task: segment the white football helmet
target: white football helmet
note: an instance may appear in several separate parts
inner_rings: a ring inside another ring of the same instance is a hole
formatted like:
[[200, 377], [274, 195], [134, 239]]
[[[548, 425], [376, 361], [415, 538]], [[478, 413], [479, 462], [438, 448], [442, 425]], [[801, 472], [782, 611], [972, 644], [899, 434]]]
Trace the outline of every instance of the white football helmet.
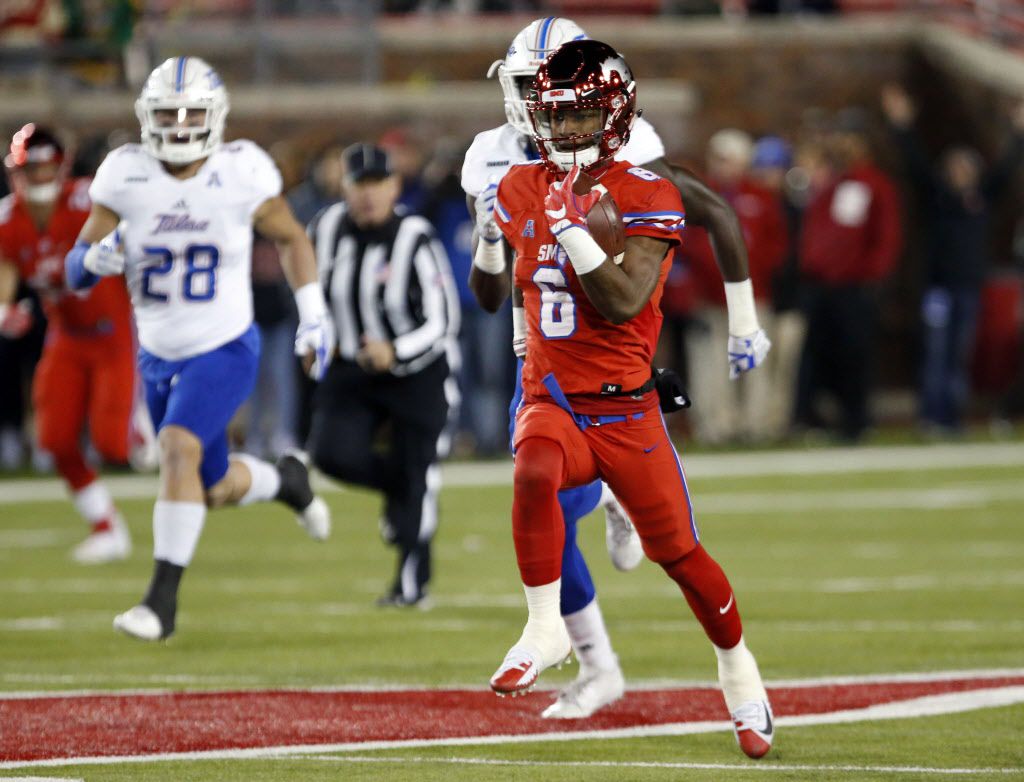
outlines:
[[210, 65], [200, 58], [183, 56], [168, 59], [154, 70], [148, 78], [135, 105], [136, 113], [141, 125], [142, 145], [157, 159], [176, 165], [183, 165], [209, 156], [222, 141], [229, 104], [227, 92], [219, 75]]
[[585, 39], [587, 35], [576, 23], [568, 19], [556, 17], [549, 17], [535, 20], [515, 36], [504, 59], [495, 61], [489, 68], [487, 76], [491, 78], [497, 72], [504, 96], [504, 103], [507, 120], [523, 136], [533, 135], [533, 127], [526, 108], [526, 100], [522, 94], [521, 85], [523, 80], [532, 80], [546, 57], [566, 42]]

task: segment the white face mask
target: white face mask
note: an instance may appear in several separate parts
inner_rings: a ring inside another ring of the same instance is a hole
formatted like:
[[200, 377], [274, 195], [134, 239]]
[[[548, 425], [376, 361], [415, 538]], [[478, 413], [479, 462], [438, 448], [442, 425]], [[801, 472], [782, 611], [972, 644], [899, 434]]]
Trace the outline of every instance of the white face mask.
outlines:
[[32, 185], [25, 186], [25, 195], [28, 201], [35, 203], [44, 203], [56, 200], [60, 192], [60, 180], [54, 180], [54, 181], [42, 184]]

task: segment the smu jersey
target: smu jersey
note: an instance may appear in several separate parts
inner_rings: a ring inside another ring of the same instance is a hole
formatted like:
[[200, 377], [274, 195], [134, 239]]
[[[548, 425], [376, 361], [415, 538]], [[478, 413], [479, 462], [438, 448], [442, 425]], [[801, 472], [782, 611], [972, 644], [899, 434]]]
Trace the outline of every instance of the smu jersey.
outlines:
[[[619, 326], [604, 318], [589, 301], [564, 250], [549, 230], [542, 201], [555, 177], [541, 163], [514, 166], [500, 182], [495, 205], [496, 221], [515, 253], [514, 284], [522, 291], [527, 324], [527, 349], [522, 381], [527, 401], [551, 396], [542, 381], [551, 372], [577, 412], [588, 414], [614, 413], [648, 406], [630, 397], [601, 395], [604, 388], [628, 391], [641, 387], [652, 375], [651, 364], [662, 320], [659, 305], [664, 281], [671, 264], [667, 246], [658, 283], [649, 301], [635, 317]], [[599, 178], [622, 212], [626, 236], [650, 236], [676, 246], [680, 241], [678, 232], [685, 220], [679, 192], [670, 182], [645, 169], [616, 161]]]
[[137, 144], [127, 144], [111, 152], [100, 167], [90, 189], [91, 198], [121, 216], [119, 229], [126, 259], [125, 274], [135, 314], [140, 342], [145, 351], [165, 360], [179, 360], [206, 353], [242, 335], [252, 323], [251, 260], [253, 214], [264, 201], [281, 193], [281, 176], [269, 156], [252, 141], [240, 140], [217, 147], [193, 177], [182, 181], [170, 175], [158, 161]]
[[0, 259], [11, 263], [17, 268], [20, 278], [37, 292], [49, 322], [49, 339], [65, 334], [80, 336], [115, 335], [131, 340], [130, 306], [123, 280], [119, 278], [105, 279], [88, 291], [72, 292], [66, 289], [64, 277], [64, 257], [74, 244], [89, 214], [91, 205], [88, 195], [89, 179], [77, 179], [65, 183], [45, 230], [39, 231], [20, 197], [12, 194], [0, 200]]
[[[475, 138], [465, 156], [461, 178], [462, 186], [467, 195], [477, 198], [491, 183], [499, 182], [511, 166], [536, 159], [537, 155], [533, 150], [530, 139], [521, 135], [510, 123], [500, 127], [481, 132]], [[627, 161], [637, 165], [644, 165], [665, 155], [665, 150], [662, 142], [652, 125], [641, 117], [636, 119], [628, 142], [614, 158], [619, 161]]]

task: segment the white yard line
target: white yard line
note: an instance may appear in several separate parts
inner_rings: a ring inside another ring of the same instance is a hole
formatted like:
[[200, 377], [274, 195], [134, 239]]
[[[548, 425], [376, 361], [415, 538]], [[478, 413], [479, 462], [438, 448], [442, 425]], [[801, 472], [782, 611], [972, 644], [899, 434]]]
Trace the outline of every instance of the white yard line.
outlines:
[[1024, 769], [1016, 768], [958, 768], [894, 766], [814, 765], [776, 765], [769, 760], [759, 763], [733, 764], [657, 761], [573, 761], [509, 760], [496, 758], [422, 757], [392, 757], [315, 755], [302, 758], [303, 760], [358, 764], [421, 764], [561, 768], [612, 768], [635, 769], [712, 770], [752, 772], [820, 772], [953, 775], [1020, 774]]
[[[42, 528], [12, 529], [0, 530], [0, 550], [43, 548], [59, 545], [65, 545], [83, 537], [87, 529], [84, 524], [79, 526], [57, 529]], [[0, 482], [0, 497], [3, 497], [3, 484]], [[0, 505], [5, 501], [0, 498]]]
[[[494, 745], [644, 737], [689, 735], [732, 730], [732, 724], [723, 720], [633, 727], [629, 728], [506, 736], [491, 736], [340, 743], [336, 744], [284, 746], [248, 749], [221, 750], [135, 755], [0, 762], [0, 769], [34, 767], [49, 767], [193, 760], [278, 758], [328, 752], [353, 752], [421, 747]], [[777, 718], [776, 723], [781, 726], [810, 726], [943, 715], [1024, 703], [1024, 687], [1006, 687], [930, 696], [865, 708], [829, 713]]]
[[[691, 478], [715, 478], [783, 475], [812, 475], [901, 471], [914, 472], [935, 469], [958, 469], [970, 467], [1024, 467], [1024, 443], [980, 443], [976, 444], [941, 444], [917, 446], [891, 446], [764, 451], [737, 453], [688, 455], [684, 449], [682, 453], [687, 474]], [[450, 463], [443, 466], [443, 484], [450, 487], [511, 485], [512, 471], [511, 461], [499, 461]], [[60, 479], [49, 479], [0, 481], [0, 504], [52, 501], [68, 498], [66, 490]], [[135, 476], [109, 476], [105, 481], [117, 499], [144, 499], [156, 496], [157, 478], [151, 475]], [[318, 489], [325, 492], [341, 491], [337, 484], [322, 479], [317, 481]]]
[[[154, 684], [209, 685], [217, 689], [202, 690], [206, 693], [233, 693], [248, 690], [264, 690], [325, 693], [342, 692], [372, 693], [394, 691], [421, 691], [452, 690], [489, 691], [489, 686], [480, 684], [450, 683], [434, 685], [421, 685], [398, 682], [382, 682], [346, 685], [296, 686], [270, 684], [254, 676], [201, 676], [182, 674], [178, 675], [150, 675], [140, 679]], [[860, 674], [791, 679], [775, 679], [764, 682], [769, 689], [867, 684], [924, 683], [962, 679], [994, 679], [1024, 677], [1024, 667]], [[98, 696], [158, 696], [181, 691], [162, 688], [155, 689], [134, 687], [123, 689], [84, 689], [64, 690], [0, 691], [0, 701], [47, 698], [68, 698]], [[124, 680], [123, 676], [83, 675], [1, 674], [0, 681], [62, 684], [71, 685], [110, 680]], [[683, 688], [718, 688], [718, 680], [660, 679], [630, 680], [626, 691]], [[554, 691], [558, 688], [540, 686], [537, 692]]]
[[702, 493], [695, 497], [695, 509], [698, 514], [730, 513], [787, 514], [798, 512], [851, 512], [880, 509], [910, 509], [914, 510], [959, 509], [984, 507], [996, 502], [1016, 502], [1024, 500], [1024, 483], [1020, 479], [999, 484], [955, 485], [915, 488], [871, 488], [830, 491], [798, 491], [726, 493]]

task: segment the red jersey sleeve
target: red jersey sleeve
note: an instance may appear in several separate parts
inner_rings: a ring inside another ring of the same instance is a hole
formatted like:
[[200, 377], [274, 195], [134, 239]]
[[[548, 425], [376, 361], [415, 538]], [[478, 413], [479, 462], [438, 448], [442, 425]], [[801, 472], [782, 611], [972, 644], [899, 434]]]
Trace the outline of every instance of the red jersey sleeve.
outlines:
[[537, 164], [530, 163], [513, 166], [503, 178], [499, 184], [495, 200], [494, 214], [496, 223], [513, 249], [517, 249], [517, 244], [523, 237], [532, 238], [536, 236], [536, 220], [538, 216], [543, 220], [543, 203], [538, 206], [536, 194], [539, 180], [544, 179], [544, 169]]
[[681, 243], [679, 231], [685, 226], [685, 213], [679, 192], [671, 182], [641, 167], [631, 167], [622, 172], [613, 193], [623, 218], [626, 236], [648, 236], [667, 241], [673, 245]]

